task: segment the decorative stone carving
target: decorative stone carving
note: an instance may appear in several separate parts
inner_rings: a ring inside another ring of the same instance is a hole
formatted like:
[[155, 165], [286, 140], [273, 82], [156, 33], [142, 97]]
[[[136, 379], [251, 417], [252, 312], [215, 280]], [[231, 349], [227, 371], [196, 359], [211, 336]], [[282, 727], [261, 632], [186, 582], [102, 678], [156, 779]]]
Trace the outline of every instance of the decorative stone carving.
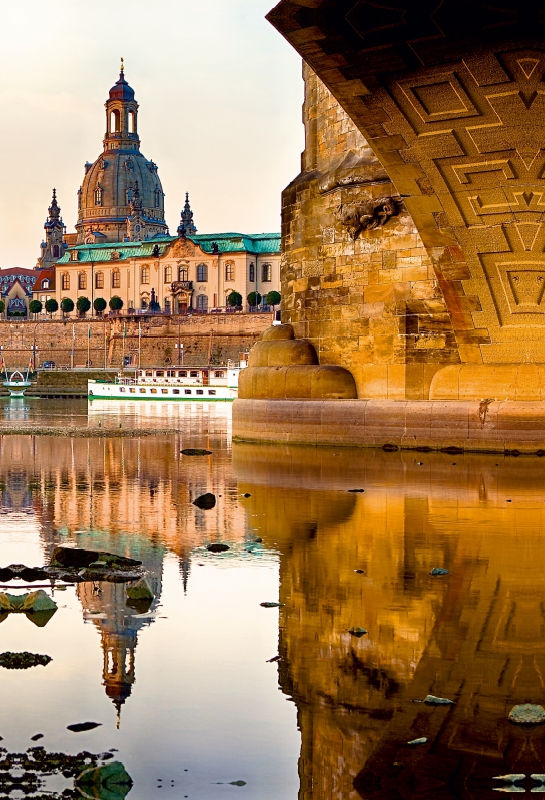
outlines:
[[391, 197], [383, 197], [374, 200], [370, 200], [359, 203], [340, 204], [337, 210], [337, 216], [342, 226], [346, 228], [351, 238], [355, 241], [364, 230], [377, 228], [386, 224], [391, 217], [398, 214], [398, 201]]
[[186, 239], [179, 239], [174, 241], [171, 247], [169, 255], [176, 258], [190, 257], [194, 256], [195, 252], [195, 246], [190, 240]]
[[110, 259], [113, 260], [119, 260], [121, 256], [120, 252], [116, 250], [113, 250], [110, 255]]

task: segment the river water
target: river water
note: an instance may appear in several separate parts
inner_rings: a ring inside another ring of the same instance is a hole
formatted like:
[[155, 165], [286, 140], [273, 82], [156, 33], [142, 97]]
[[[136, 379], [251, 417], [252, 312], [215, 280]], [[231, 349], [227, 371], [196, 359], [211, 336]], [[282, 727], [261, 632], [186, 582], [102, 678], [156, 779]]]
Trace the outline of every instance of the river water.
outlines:
[[[38, 745], [48, 753], [113, 753], [134, 780], [128, 800], [159, 797], [333, 800], [365, 798], [495, 797], [494, 790], [540, 791], [540, 781], [527, 777], [516, 786], [495, 779], [507, 773], [545, 773], [544, 728], [512, 725], [507, 717], [514, 704], [545, 702], [545, 460], [537, 458], [298, 447], [231, 443], [230, 404], [184, 404], [6, 400], [0, 407], [0, 416], [17, 424], [102, 427], [107, 435], [133, 427], [175, 428], [176, 434], [129, 438], [103, 437], [6, 436], [0, 439], [0, 568], [12, 563], [42, 566], [58, 544], [103, 550], [141, 559], [156, 597], [149, 611], [141, 614], [127, 605], [124, 585], [101, 582], [46, 589], [59, 608], [43, 628], [21, 613], [2, 620], [0, 653], [28, 651], [52, 656], [50, 664], [23, 670], [0, 669], [0, 745], [13, 754]], [[2, 795], [2, 766], [0, 762], [0, 797], [57, 797], [74, 783], [60, 774], [51, 774], [34, 794], [11, 785]], [[206, 491], [216, 494], [216, 508], [203, 512], [191, 502]], [[213, 455], [190, 458], [179, 453], [185, 447], [207, 447]], [[419, 702], [429, 694], [453, 700], [453, 705], [431, 706]], [[76, 734], [66, 726], [90, 721], [101, 726]], [[229, 544], [229, 552], [214, 555], [206, 549], [213, 541]], [[92, 797], [116, 800], [124, 794], [98, 793]], [[14, 581], [0, 590], [21, 593]], [[435, 567], [449, 570], [448, 575], [430, 576]], [[260, 606], [264, 602], [281, 602], [281, 608]]]

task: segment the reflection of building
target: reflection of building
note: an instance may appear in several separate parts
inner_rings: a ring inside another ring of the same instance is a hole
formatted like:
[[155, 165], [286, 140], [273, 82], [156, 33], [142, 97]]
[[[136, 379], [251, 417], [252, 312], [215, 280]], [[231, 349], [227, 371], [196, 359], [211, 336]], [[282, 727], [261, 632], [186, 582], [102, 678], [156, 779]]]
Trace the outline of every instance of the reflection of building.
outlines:
[[[419, 797], [470, 798], [497, 785], [492, 776], [510, 773], [539, 773], [545, 754], [541, 729], [522, 729], [508, 723], [507, 714], [516, 703], [541, 703], [541, 676], [545, 673], [544, 623], [541, 586], [545, 560], [541, 476], [513, 459], [497, 467], [497, 457], [467, 457], [426, 454], [420, 467], [412, 454], [352, 451], [332, 457], [331, 450], [237, 445], [234, 449], [234, 468], [240, 491], [252, 494], [245, 504], [249, 515], [260, 511], [258, 532], [266, 544], [280, 550], [280, 599], [286, 606], [280, 611], [279, 664], [281, 687], [296, 702], [302, 738], [300, 765], [301, 800]], [[429, 694], [453, 699], [456, 705], [439, 708], [413, 703]], [[443, 565], [451, 571], [445, 579], [431, 578], [429, 571]], [[408, 749], [405, 743], [419, 737], [429, 738], [426, 747]], [[359, 639], [347, 633], [351, 626], [365, 627], [370, 633]], [[347, 488], [366, 488], [363, 494], [348, 494]]]
[[[178, 556], [181, 579], [187, 588], [192, 548], [204, 545], [218, 537], [218, 530], [229, 541], [245, 541], [244, 511], [237, 507], [235, 486], [231, 476], [229, 452], [210, 460], [181, 464], [180, 442], [176, 437], [169, 439], [72, 439], [57, 437], [6, 437], [0, 438], [0, 512], [5, 530], [11, 522], [16, 526], [24, 519], [28, 527], [30, 517], [41, 534], [42, 546], [32, 557], [34, 566], [46, 563], [55, 545], [71, 543], [86, 548], [113, 552], [143, 561], [155, 599], [150, 610], [155, 610], [161, 596], [163, 561], [168, 552]], [[125, 585], [101, 582], [79, 584], [77, 590], [85, 620], [97, 627], [103, 652], [103, 680], [106, 693], [118, 710], [130, 695], [136, 678], [135, 653], [139, 634], [154, 621], [127, 605]], [[219, 494], [216, 509], [205, 512], [192, 505], [191, 500], [209, 489]], [[210, 413], [210, 426], [215, 426], [213, 409]], [[14, 562], [22, 558], [18, 553], [12, 558]]]

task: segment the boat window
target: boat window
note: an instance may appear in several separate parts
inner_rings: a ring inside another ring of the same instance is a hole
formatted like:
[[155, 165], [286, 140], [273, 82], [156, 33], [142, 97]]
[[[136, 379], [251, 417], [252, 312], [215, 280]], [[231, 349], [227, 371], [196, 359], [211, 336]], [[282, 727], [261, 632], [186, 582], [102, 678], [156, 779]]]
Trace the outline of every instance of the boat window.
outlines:
[[124, 392], [126, 391], [124, 387], [120, 387], [120, 392]]
[[192, 391], [187, 389], [185, 391], [185, 395], [191, 395], [192, 393]]
[[180, 394], [180, 390], [178, 389], [173, 389], [173, 394], [178, 395]]
[[222, 371], [215, 371], [214, 376], [214, 377], [219, 378], [223, 378], [224, 376], [224, 372]]
[[216, 393], [216, 390], [209, 390], [208, 393], [210, 395], [214, 395], [215, 397]]
[[174, 372], [176, 371], [170, 370], [167, 372], [167, 376], [170, 377], [175, 377], [176, 373]]
[[198, 371], [190, 371], [190, 377], [198, 377], [199, 374]]
[[156, 371], [156, 376], [159, 377], [163, 377], [164, 375], [164, 371], [160, 370]]
[[145, 372], [146, 377], [152, 377], [153, 374], [152, 371], [146, 371], [146, 374]]
[[187, 377], [187, 371], [180, 371], [178, 374], [179, 377]]
[[205, 391], [197, 389], [196, 392], [197, 395], [203, 395]]
[[146, 393], [146, 389], [144, 388], [140, 388], [140, 390], [139, 390], [141, 394], [145, 394]]
[[130, 387], [129, 392], [131, 393], [135, 393], [136, 391], [134, 387]]
[[168, 389], [162, 389], [162, 394], [168, 394]]
[[151, 388], [150, 392], [153, 394], [157, 394], [157, 389], [155, 388]]

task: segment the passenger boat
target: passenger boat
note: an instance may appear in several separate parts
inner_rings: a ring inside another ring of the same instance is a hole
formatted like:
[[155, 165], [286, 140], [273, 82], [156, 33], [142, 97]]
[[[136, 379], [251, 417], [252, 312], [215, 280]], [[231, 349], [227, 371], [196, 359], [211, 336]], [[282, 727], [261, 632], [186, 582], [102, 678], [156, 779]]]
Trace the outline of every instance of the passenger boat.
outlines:
[[233, 401], [238, 395], [238, 378], [241, 369], [247, 366], [247, 361], [242, 360], [238, 363], [230, 362], [225, 366], [200, 366], [136, 369], [133, 375], [119, 373], [114, 382], [95, 380], [88, 380], [88, 400], [97, 399], [191, 401], [195, 402], [224, 401]]

